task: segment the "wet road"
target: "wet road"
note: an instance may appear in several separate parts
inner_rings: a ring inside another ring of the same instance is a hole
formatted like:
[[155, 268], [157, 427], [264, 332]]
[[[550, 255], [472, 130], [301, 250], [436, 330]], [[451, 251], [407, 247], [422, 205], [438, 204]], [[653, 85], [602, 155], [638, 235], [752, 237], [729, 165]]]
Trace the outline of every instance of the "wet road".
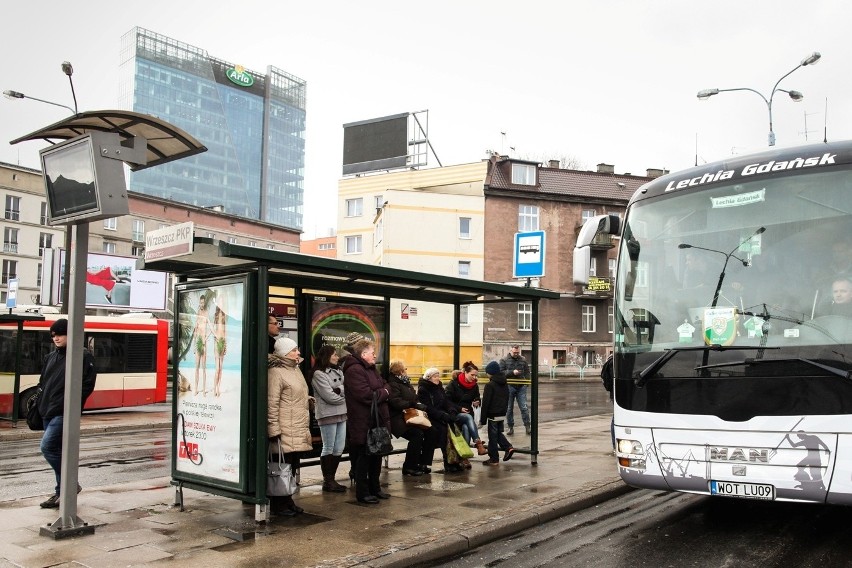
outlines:
[[[164, 428], [153, 431], [99, 434], [86, 433], [81, 439], [79, 480], [84, 487], [95, 487], [149, 478], [170, 476], [170, 429]], [[4, 500], [48, 494], [54, 490], [54, 477], [39, 451], [39, 440], [5, 441], [0, 448], [0, 500]], [[557, 383], [543, 382], [539, 390], [539, 422], [578, 417], [612, 412], [607, 392], [601, 386], [599, 380], [590, 379], [583, 382], [565, 381]], [[145, 412], [155, 409], [171, 409], [169, 404], [114, 411], [100, 411], [119, 418], [121, 414], [127, 412]], [[516, 407], [516, 424], [521, 424], [519, 412]], [[516, 441], [522, 445], [523, 438]]]

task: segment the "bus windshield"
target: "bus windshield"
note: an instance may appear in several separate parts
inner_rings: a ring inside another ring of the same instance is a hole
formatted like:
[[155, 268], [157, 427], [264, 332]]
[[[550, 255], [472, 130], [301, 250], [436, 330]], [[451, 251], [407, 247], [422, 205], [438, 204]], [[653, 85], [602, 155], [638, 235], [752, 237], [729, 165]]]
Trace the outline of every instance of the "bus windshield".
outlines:
[[756, 415], [852, 413], [852, 207], [852, 176], [845, 165], [826, 171], [802, 171], [698, 189], [681, 189], [635, 202], [628, 212], [620, 246], [615, 317], [615, 348], [620, 364], [616, 403], [632, 410], [710, 414], [733, 420], [745, 420]]

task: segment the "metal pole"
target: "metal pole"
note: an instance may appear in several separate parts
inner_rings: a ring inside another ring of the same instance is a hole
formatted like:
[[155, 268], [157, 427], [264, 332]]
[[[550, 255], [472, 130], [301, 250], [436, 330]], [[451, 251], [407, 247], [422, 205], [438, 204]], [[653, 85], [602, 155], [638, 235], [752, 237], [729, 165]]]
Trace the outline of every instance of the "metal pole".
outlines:
[[58, 539], [67, 537], [94, 533], [94, 526], [90, 526], [77, 517], [77, 493], [79, 458], [80, 424], [82, 397], [82, 377], [83, 351], [85, 347], [84, 326], [85, 300], [85, 279], [87, 263], [89, 226], [87, 222], [71, 226], [71, 246], [66, 258], [66, 263], [71, 263], [71, 272], [69, 300], [68, 335], [66, 354], [63, 438], [60, 491], [60, 517], [53, 524], [41, 528], [40, 533]]

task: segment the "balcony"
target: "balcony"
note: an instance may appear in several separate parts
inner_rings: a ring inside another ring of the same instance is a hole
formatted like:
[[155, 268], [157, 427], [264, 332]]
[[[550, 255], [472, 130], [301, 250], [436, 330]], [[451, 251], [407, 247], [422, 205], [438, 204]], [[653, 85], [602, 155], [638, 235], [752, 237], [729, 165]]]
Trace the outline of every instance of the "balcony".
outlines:
[[3, 242], [3, 252], [10, 253], [18, 253], [18, 243], [7, 242]]

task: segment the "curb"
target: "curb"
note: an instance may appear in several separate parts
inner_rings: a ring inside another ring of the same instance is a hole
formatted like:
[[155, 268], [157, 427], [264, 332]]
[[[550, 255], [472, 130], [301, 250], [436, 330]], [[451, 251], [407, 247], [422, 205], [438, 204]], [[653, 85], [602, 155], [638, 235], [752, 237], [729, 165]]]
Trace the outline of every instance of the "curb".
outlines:
[[363, 566], [373, 568], [412, 568], [431, 565], [459, 555], [489, 543], [518, 533], [620, 496], [634, 490], [618, 478], [610, 478], [580, 488], [570, 493], [564, 493], [526, 504], [522, 510], [510, 515], [488, 519], [471, 530], [454, 531], [429, 539], [419, 538], [410, 542], [397, 544], [379, 551], [370, 559], [360, 555], [348, 566]]
[[[81, 428], [80, 432], [81, 436], [88, 434], [102, 434], [116, 432], [121, 432], [125, 433], [169, 428], [173, 427], [171, 422], [156, 422], [145, 424], [124, 425], [118, 424], [106, 426], [90, 426], [85, 428]], [[0, 442], [39, 439], [43, 436], [43, 431], [34, 431], [27, 429], [25, 421], [21, 420], [20, 423], [23, 427], [0, 430]]]

